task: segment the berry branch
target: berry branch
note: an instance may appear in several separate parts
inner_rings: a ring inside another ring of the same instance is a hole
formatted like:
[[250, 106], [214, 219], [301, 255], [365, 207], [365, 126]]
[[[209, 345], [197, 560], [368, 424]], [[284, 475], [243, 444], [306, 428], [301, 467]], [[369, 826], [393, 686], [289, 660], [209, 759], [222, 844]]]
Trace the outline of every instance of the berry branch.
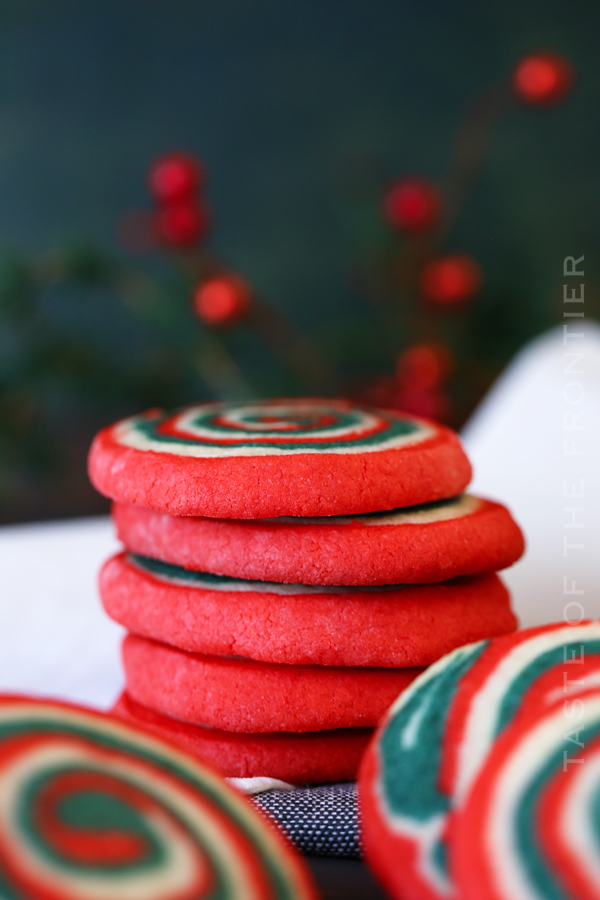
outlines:
[[[483, 304], [487, 287], [482, 265], [469, 253], [448, 248], [453, 229], [467, 197], [481, 174], [495, 121], [519, 103], [534, 108], [550, 108], [567, 97], [575, 81], [571, 64], [554, 53], [537, 53], [522, 59], [505, 82], [483, 89], [464, 109], [446, 171], [437, 184], [421, 175], [404, 175], [388, 185], [379, 201], [388, 232], [385, 248], [365, 285], [365, 295], [380, 299], [370, 305], [355, 340], [372, 347], [370, 368], [359, 368], [354, 350], [336, 357], [331, 340], [303, 334], [281, 309], [259, 293], [246, 277], [215, 256], [208, 246], [212, 224], [205, 166], [188, 153], [170, 153], [155, 161], [147, 176], [152, 208], [125, 214], [117, 226], [124, 248], [163, 259], [162, 267], [119, 259], [87, 245], [68, 247], [31, 258], [7, 254], [0, 262], [0, 320], [7, 347], [0, 369], [0, 505], [29, 492], [34, 507], [45, 486], [71, 477], [74, 462], [83, 476], [70, 491], [84, 490], [83, 457], [91, 434], [105, 421], [154, 405], [175, 406], [196, 399], [244, 399], [267, 394], [343, 395], [460, 425], [519, 342], [513, 334], [492, 362], [484, 351], [508, 327]], [[77, 319], [88, 304], [102, 302], [124, 333], [108, 343], [91, 330], [64, 327], [48, 311], [48, 296], [59, 296], [66, 320]], [[343, 337], [350, 324], [342, 319], [336, 333]]]

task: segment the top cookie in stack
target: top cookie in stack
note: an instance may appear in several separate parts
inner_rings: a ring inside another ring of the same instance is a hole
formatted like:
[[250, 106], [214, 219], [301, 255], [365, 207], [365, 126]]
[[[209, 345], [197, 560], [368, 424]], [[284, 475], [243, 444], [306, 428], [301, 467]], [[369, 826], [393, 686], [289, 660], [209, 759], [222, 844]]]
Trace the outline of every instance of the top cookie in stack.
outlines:
[[154, 411], [121, 422], [99, 433], [90, 452], [90, 476], [95, 488], [112, 499], [179, 516], [202, 516], [225, 518], [261, 518], [279, 516], [323, 516], [355, 514], [415, 505], [457, 495], [469, 482], [472, 470], [455, 434], [447, 428], [394, 413], [355, 407], [347, 401], [309, 400], [265, 401], [251, 405], [219, 404], [192, 406], [172, 414]]
[[90, 476], [96, 488], [116, 501], [112, 514], [128, 553], [110, 560], [101, 575], [101, 595], [108, 613], [131, 631], [124, 644], [127, 691], [119, 710], [211, 757], [226, 775], [276, 776], [297, 782], [352, 778], [370, 730], [397, 695], [425, 665], [462, 643], [512, 631], [516, 624], [505, 588], [493, 572], [515, 562], [524, 548], [521, 533], [504, 506], [462, 494], [472, 470], [456, 435], [447, 428], [397, 413], [357, 407], [348, 402], [310, 399], [193, 406], [172, 414], [154, 411], [107, 428], [96, 437], [90, 453]]

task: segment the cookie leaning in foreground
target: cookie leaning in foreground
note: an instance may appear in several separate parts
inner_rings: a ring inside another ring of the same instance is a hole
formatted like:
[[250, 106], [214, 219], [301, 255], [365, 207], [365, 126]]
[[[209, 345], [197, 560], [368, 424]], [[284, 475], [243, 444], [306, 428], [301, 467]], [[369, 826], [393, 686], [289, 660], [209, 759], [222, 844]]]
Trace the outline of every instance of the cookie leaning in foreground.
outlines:
[[146, 731], [106, 715], [55, 702], [0, 695], [0, 896], [15, 900], [124, 900], [198, 900], [217, 897], [235, 900], [284, 900], [317, 898], [300, 858], [280, 835], [217, 775], [196, 760]]
[[101, 431], [94, 440], [89, 457], [89, 477], [96, 488], [111, 499], [175, 515], [235, 518], [261, 518], [275, 516], [322, 516], [363, 513], [425, 503], [459, 494], [471, 479], [471, 466], [455, 433], [445, 427], [394, 412], [358, 407], [345, 400], [267, 400], [250, 404], [220, 403], [194, 405], [175, 412], [152, 411], [120, 422]]
[[[415, 680], [390, 708], [362, 760], [359, 781], [365, 855], [371, 867], [396, 900], [446, 900], [465, 896], [454, 884], [452, 823], [476, 794], [478, 777], [501, 735], [515, 723], [534, 718], [558, 698], [561, 704], [567, 701], [571, 717], [563, 717], [563, 731], [566, 735], [580, 724], [573, 713], [581, 702], [577, 695], [600, 681], [600, 622], [585, 622], [580, 625], [551, 624], [468, 645], [440, 659]], [[556, 893], [510, 893], [497, 895], [514, 899], [564, 897]], [[463, 880], [468, 866], [468, 840], [462, 842], [460, 870]], [[498, 870], [504, 866], [503, 856], [492, 847], [490, 865]], [[565, 739], [563, 750], [574, 753], [581, 748]], [[484, 900], [496, 899], [496, 893], [474, 895]], [[502, 840], [506, 846], [509, 839], [505, 831]]]

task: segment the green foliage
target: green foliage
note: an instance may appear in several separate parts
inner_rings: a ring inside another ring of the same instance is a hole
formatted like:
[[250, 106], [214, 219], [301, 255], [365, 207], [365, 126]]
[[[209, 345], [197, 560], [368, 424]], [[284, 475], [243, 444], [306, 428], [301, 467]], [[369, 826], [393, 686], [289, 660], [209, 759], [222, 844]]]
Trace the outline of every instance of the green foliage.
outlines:
[[[344, 194], [343, 226], [354, 247], [347, 306], [326, 320], [314, 306], [308, 306], [307, 322], [320, 321], [310, 334], [302, 334], [280, 309], [255, 294], [245, 319], [220, 326], [205, 324], [194, 311], [193, 294], [199, 284], [227, 269], [202, 246], [202, 234], [191, 250], [184, 240], [169, 259], [133, 266], [83, 242], [32, 258], [12, 253], [0, 259], [0, 509], [23, 509], [26, 494], [35, 516], [46, 510], [87, 511], [84, 454], [95, 431], [116, 418], [155, 406], [174, 407], [194, 400], [244, 398], [262, 395], [340, 394], [461, 425], [509, 359], [526, 340], [556, 320], [550, 305], [536, 298], [533, 280], [512, 274], [506, 283], [485, 272], [483, 291], [476, 298], [469, 290], [456, 300], [426, 292], [422, 275], [430, 264], [442, 263], [453, 240], [453, 228], [468, 194], [481, 171], [495, 120], [513, 107], [515, 100], [509, 81], [484, 88], [466, 108], [445, 173], [432, 188], [439, 199], [426, 230], [404, 228], [391, 216], [381, 177], [369, 167], [339, 174], [340, 190]], [[438, 357], [439, 379], [426, 389], [407, 382], [402, 360], [406, 353], [423, 350]], [[64, 504], [64, 494], [83, 497], [80, 506]], [[49, 501], [39, 505], [49, 484]], [[587, 306], [597, 310], [598, 297]]]
[[0, 261], [0, 314], [10, 320], [19, 320], [31, 315], [34, 303], [35, 285], [35, 277], [31, 266], [25, 260], [11, 256]]

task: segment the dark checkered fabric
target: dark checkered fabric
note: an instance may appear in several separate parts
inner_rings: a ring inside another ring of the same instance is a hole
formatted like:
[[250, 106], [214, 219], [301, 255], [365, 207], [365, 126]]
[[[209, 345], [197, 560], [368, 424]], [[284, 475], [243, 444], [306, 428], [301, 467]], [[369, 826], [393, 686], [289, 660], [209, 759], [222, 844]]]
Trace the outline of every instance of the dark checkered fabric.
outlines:
[[290, 839], [303, 854], [311, 856], [347, 858], [359, 858], [358, 807], [356, 786], [354, 782], [333, 784], [298, 788], [290, 791], [274, 790], [255, 795], [251, 798], [253, 803], [267, 814]]

